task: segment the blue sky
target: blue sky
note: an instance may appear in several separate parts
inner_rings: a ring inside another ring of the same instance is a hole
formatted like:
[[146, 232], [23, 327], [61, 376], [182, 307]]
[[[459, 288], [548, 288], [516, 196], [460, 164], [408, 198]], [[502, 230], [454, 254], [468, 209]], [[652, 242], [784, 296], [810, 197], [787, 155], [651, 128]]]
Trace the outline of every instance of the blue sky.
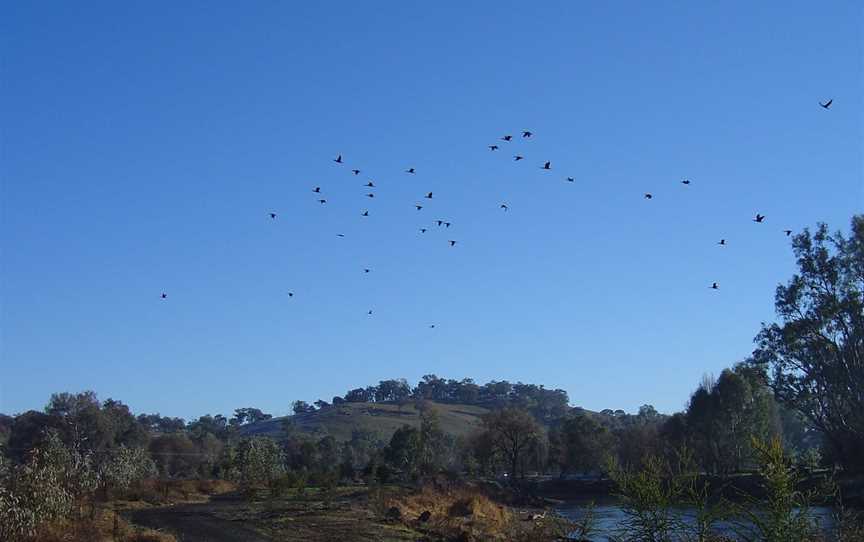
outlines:
[[[647, 402], [668, 413], [682, 408], [699, 379], [748, 356], [761, 322], [773, 319], [773, 288], [790, 277], [795, 265], [783, 229], [799, 230], [820, 221], [848, 231], [849, 218], [864, 207], [861, 3], [747, 2], [440, 2], [392, 2], [360, 2], [6, 3], [2, 8], [2, 176], [0, 246], [2, 321], [0, 412], [42, 408], [51, 392], [89, 390], [125, 401], [133, 410], [190, 417], [248, 406], [285, 414], [293, 400], [325, 398], [387, 378], [417, 379], [424, 374], [531, 382], [565, 389], [576, 406], [633, 410]], [[536, 134], [529, 140], [496, 141], [525, 128]], [[376, 183], [375, 199], [364, 197], [369, 179]], [[320, 186], [328, 203], [319, 205], [312, 187]], [[439, 217], [453, 222], [449, 230], [432, 225]], [[767, 216], [764, 225], [750, 221], [757, 211]], [[830, 98], [835, 104], [825, 111], [816, 102]]]

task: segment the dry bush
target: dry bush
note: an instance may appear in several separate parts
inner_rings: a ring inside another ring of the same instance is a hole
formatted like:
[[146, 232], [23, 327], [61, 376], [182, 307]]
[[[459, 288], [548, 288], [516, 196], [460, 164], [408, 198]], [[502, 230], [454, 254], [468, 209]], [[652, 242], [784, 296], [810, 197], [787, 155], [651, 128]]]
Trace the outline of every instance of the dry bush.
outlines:
[[[438, 489], [426, 486], [418, 491], [403, 495], [391, 497], [386, 503], [387, 507], [395, 507], [400, 510], [403, 521], [412, 527], [430, 531], [452, 540], [514, 540], [513, 532], [520, 528], [518, 518], [509, 508], [499, 504], [492, 500], [476, 487], [468, 486], [446, 489]], [[420, 516], [427, 511], [432, 514], [426, 523], [419, 520]]]
[[98, 508], [91, 518], [59, 521], [44, 525], [39, 530], [36, 536], [32, 538], [29, 542], [107, 542], [117, 540], [124, 542], [178, 542], [174, 536], [157, 531], [132, 525], [111, 510], [103, 508]]

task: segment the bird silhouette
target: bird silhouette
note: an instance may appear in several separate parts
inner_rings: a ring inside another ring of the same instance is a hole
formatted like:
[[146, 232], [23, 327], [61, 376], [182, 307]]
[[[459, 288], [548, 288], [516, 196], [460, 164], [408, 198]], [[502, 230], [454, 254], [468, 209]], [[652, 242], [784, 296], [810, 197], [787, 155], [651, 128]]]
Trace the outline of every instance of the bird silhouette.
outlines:
[[765, 217], [765, 215], [760, 215], [758, 212], [753, 220], [754, 222], [761, 223], [764, 221]]
[[489, 145], [488, 147], [491, 151], [495, 151], [499, 149], [499, 146], [497, 145]]
[[345, 236], [344, 234], [340, 233], [336, 235], [338, 236], [336, 237], [344, 238]]
[[719, 286], [717, 282], [713, 282], [710, 288], [715, 290], [719, 289]]
[[364, 272], [366, 273], [370, 273], [371, 269], [365, 268], [364, 267]]
[[520, 155], [515, 155], [514, 157], [514, 161], [519, 161], [524, 159], [524, 157]]
[[338, 157], [334, 159], [334, 162], [341, 164], [343, 163], [342, 156], [341, 154], [337, 156]]
[[425, 197], [425, 198], [430, 199], [432, 199], [433, 195], [432, 191], [431, 193], [430, 191]]
[[512, 140], [512, 135], [506, 135], [502, 137], [501, 136], [501, 140], [506, 141], [508, 142]]
[[718, 243], [718, 245], [722, 246], [726, 246], [726, 242], [725, 238], [723, 239], [721, 239]]
[[550, 161], [546, 161], [542, 167], [542, 169], [547, 170], [551, 170], [551, 163]]
[[162, 294], [161, 292], [161, 299], [165, 299], [167, 298], [167, 294], [163, 292]]
[[325, 204], [326, 203], [326, 199], [320, 199], [317, 201], [321, 204]]
[[682, 184], [687, 185], [691, 184], [691, 181], [686, 179], [681, 181]]
[[315, 193], [320, 193], [321, 191], [320, 187], [318, 187], [316, 186], [312, 191]]
[[294, 293], [292, 292], [288, 292], [288, 296], [291, 297], [295, 296], [294, 295]]
[[833, 102], [833, 99], [829, 99], [826, 103], [819, 102], [820, 106], [821, 106], [825, 109], [829, 109], [831, 106]]
[[653, 197], [654, 196], [650, 193], [645, 193], [644, 196], [645, 199], [652, 199]]
[[565, 179], [569, 182], [575, 182], [575, 179], [572, 177], [568, 177]]
[[368, 217], [369, 215], [369, 214], [368, 210], [365, 210], [362, 214], [361, 216]]
[[268, 213], [271, 219], [275, 219], [277, 216], [278, 215], [274, 212], [269, 212], [271, 213]]
[[506, 204], [502, 203], [500, 206], [504, 211], [508, 211], [509, 210], [509, 206]]
[[787, 229], [783, 231], [785, 233], [787, 237], [791, 235], [792, 231], [792, 230]]
[[355, 175], [359, 175], [361, 171], [358, 169], [352, 169], [352, 173]]
[[365, 195], [367, 196], [365, 197], [374, 198], [374, 196], [375, 198], [374, 193], [369, 193]]
[[407, 173], [411, 174], [415, 174], [415, 168], [412, 167], [412, 168], [407, 169], [406, 172]]
[[448, 241], [451, 247], [456, 246], [454, 245], [458, 242], [454, 240], [450, 240]]
[[372, 310], [369, 310], [367, 314], [371, 316], [373, 312]]
[[533, 136], [533, 133], [529, 131], [523, 131], [522, 133], [522, 137], [525, 138], [529, 138]]
[[416, 210], [420, 211], [423, 207], [422, 205], [416, 204], [415, 205]]
[[444, 226], [447, 228], [449, 228], [451, 225], [451, 223], [449, 222], [444, 222]]
[[364, 186], [369, 187], [375, 187], [374, 183], [371, 181], [369, 182]]
[[439, 227], [443, 225], [444, 223], [444, 221], [442, 220], [437, 220], [437, 224]]
[[420, 228], [420, 230], [418, 230], [422, 233], [426, 233], [427, 229], [425, 228]]
[[429, 327], [433, 329], [436, 327], [435, 324], [431, 324]]

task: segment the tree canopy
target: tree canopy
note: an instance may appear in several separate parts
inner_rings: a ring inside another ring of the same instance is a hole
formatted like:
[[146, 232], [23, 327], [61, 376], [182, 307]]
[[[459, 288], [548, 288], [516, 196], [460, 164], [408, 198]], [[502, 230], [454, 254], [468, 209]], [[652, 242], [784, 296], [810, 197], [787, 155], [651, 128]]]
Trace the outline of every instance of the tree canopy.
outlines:
[[864, 466], [864, 215], [856, 215], [851, 220], [851, 235], [846, 236], [839, 232], [831, 234], [825, 224], [820, 224], [813, 233], [806, 229], [794, 237], [792, 245], [799, 270], [786, 285], [778, 285], [775, 297], [775, 309], [780, 322], [764, 325], [756, 339], [758, 346], [752, 357], [753, 364], [770, 369], [772, 387], [778, 400], [798, 410], [826, 436], [838, 461], [848, 469], [861, 470]]

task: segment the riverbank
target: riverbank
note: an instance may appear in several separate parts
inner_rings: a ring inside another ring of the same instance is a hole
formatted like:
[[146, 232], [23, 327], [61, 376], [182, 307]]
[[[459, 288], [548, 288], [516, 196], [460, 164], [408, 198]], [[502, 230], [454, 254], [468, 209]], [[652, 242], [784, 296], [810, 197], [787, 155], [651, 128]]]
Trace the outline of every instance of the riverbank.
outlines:
[[[607, 478], [577, 478], [539, 477], [527, 481], [530, 494], [540, 497], [564, 501], [585, 501], [611, 498], [615, 496], [616, 490], [614, 482]], [[833, 483], [827, 471], [823, 471], [804, 478], [796, 487], [797, 491], [817, 493], [816, 503], [824, 504], [834, 498], [833, 492], [836, 487], [845, 507], [864, 510], [864, 477], [858, 476], [841, 477]], [[756, 473], [745, 473], [728, 476], [717, 476], [703, 475], [696, 480], [698, 485], [706, 484], [709, 493], [734, 501], [740, 500], [745, 496], [760, 499], [765, 497], [764, 480]]]
[[294, 491], [273, 499], [266, 490], [245, 496], [235, 492], [211, 496], [206, 502], [184, 503], [165, 506], [131, 508], [123, 512], [123, 517], [131, 523], [171, 535], [185, 542], [226, 542], [245, 539], [251, 542], [282, 541], [328, 541], [353, 542], [386, 540], [395, 542], [434, 541], [550, 541], [559, 539], [569, 533], [569, 523], [553, 514], [545, 514], [534, 508], [517, 508], [499, 500], [480, 487], [469, 483], [446, 487], [431, 485], [417, 488], [397, 485], [379, 486], [344, 486], [325, 491], [313, 487], [301, 493]]

